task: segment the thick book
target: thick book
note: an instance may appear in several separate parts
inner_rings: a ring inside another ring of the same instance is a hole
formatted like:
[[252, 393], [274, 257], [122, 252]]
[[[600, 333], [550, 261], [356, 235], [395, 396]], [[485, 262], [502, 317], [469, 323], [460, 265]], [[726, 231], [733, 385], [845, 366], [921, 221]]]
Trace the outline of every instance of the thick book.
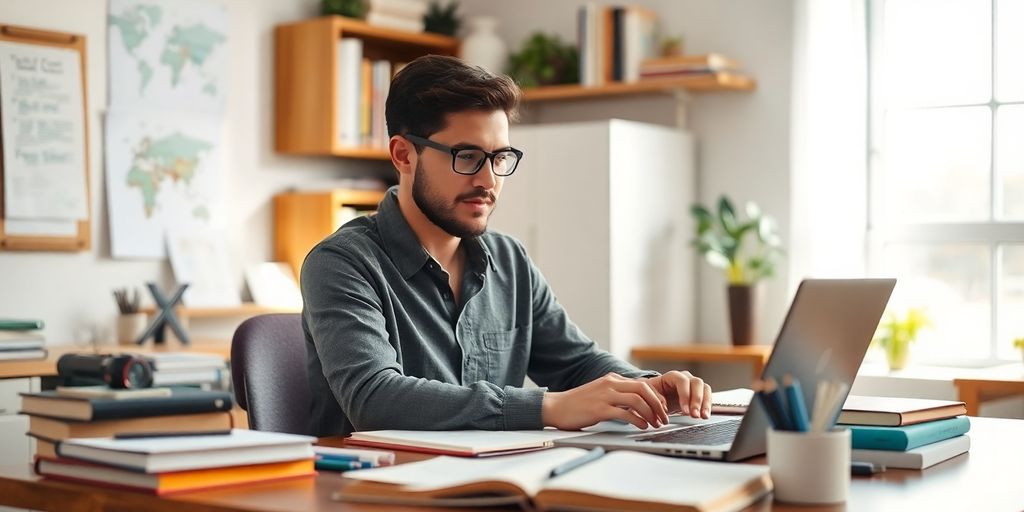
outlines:
[[155, 416], [163, 416], [221, 411], [229, 411], [233, 405], [232, 396], [228, 392], [187, 389], [174, 389], [171, 396], [140, 398], [127, 400], [63, 396], [55, 391], [46, 391], [22, 394], [21, 412], [28, 415], [88, 421]]
[[911, 469], [924, 469], [962, 454], [968, 452], [970, 448], [970, 437], [966, 435], [961, 435], [952, 438], [922, 446], [906, 451], [855, 449], [851, 451], [851, 460], [855, 461], [870, 462], [882, 465], [888, 468]]
[[212, 412], [204, 413], [93, 421], [78, 421], [35, 416], [30, 416], [28, 433], [35, 437], [53, 441], [58, 441], [73, 438], [108, 437], [118, 434], [132, 434], [205, 431], [230, 429], [232, 425], [232, 418], [229, 412]]
[[31, 360], [44, 359], [47, 357], [48, 353], [46, 349], [28, 349], [22, 350], [12, 350], [0, 351], [0, 360], [4, 360], [8, 361], [15, 360]]
[[895, 426], [908, 425], [959, 416], [967, 413], [965, 402], [940, 400], [862, 396], [850, 395], [847, 399], [838, 418], [837, 423], [851, 425]]
[[354, 432], [347, 440], [348, 444], [446, 455], [467, 456], [480, 456], [505, 454], [545, 448], [552, 446], [552, 435], [544, 432], [492, 431], [465, 430], [461, 431], [427, 431], [382, 430], [374, 431]]
[[207, 490], [249, 484], [312, 476], [316, 474], [313, 460], [309, 459], [261, 464], [150, 474], [69, 459], [38, 457], [34, 466], [37, 474], [53, 479], [100, 485], [108, 487], [146, 492], [158, 495], [167, 495], [200, 490]]
[[43, 329], [45, 323], [41, 320], [25, 319], [6, 319], [0, 318], [0, 331], [30, 331]]
[[402, 505], [448, 506], [531, 505], [542, 510], [621, 510], [710, 511], [741, 510], [771, 491], [772, 487], [767, 466], [748, 464], [726, 464], [665, 457], [630, 451], [614, 451], [600, 458], [554, 477], [550, 476], [552, 469], [586, 454], [587, 450], [575, 448], [558, 448], [531, 453], [486, 459], [469, 459], [443, 456], [419, 462], [345, 473], [344, 478], [349, 483], [331, 496], [340, 501]]
[[967, 433], [971, 427], [967, 415], [958, 417], [905, 426], [888, 427], [852, 425], [846, 426], [851, 430], [852, 448], [857, 449], [905, 451], [947, 439]]
[[235, 429], [228, 435], [195, 435], [125, 439], [107, 438], [78, 438], [65, 440], [56, 445], [56, 452], [59, 457], [81, 460], [148, 473], [158, 473], [309, 459], [314, 459], [312, 444], [316, 439], [312, 437], [291, 434]]

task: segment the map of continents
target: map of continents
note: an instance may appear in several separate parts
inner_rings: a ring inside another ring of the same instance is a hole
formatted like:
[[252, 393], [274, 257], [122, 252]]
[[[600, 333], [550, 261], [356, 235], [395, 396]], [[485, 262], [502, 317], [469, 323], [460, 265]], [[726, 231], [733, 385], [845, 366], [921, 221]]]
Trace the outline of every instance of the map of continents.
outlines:
[[[170, 87], [175, 87], [180, 84], [183, 70], [190, 65], [195, 67], [198, 75], [203, 80], [202, 91], [212, 96], [217, 94], [217, 76], [207, 72], [204, 66], [211, 53], [226, 41], [225, 34], [201, 21], [182, 25], [171, 23], [169, 27], [163, 27], [162, 22], [166, 21], [163, 7], [155, 4], [126, 4], [121, 10], [110, 15], [109, 22], [121, 35], [120, 41], [127, 53], [134, 59], [139, 78], [139, 95], [143, 96], [154, 76], [154, 64], [167, 66], [170, 71]], [[153, 34], [165, 32], [167, 36], [159, 46], [158, 55], [143, 50], [150, 37], [159, 37]]]
[[[201, 159], [208, 152], [214, 148], [212, 143], [189, 137], [177, 132], [169, 135], [154, 139], [143, 137], [132, 153], [132, 165], [126, 177], [126, 184], [131, 188], [138, 188], [141, 193], [146, 217], [151, 218], [158, 205], [157, 201], [160, 190], [168, 181], [172, 183], [182, 183], [187, 188], [191, 186]], [[200, 220], [209, 221], [210, 212], [205, 204], [197, 204], [192, 207], [192, 216]]]

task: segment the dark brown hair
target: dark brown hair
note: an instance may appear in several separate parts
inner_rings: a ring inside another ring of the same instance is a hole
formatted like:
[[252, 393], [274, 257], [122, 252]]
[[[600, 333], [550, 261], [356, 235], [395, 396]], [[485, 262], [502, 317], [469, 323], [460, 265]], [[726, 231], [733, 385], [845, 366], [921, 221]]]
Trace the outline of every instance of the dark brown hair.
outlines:
[[502, 75], [495, 76], [480, 67], [472, 66], [452, 56], [427, 55], [413, 60], [394, 77], [387, 97], [385, 116], [389, 136], [409, 134], [426, 137], [445, 129], [447, 114], [472, 110], [490, 111], [503, 110], [511, 122], [517, 119], [521, 90], [509, 77]]

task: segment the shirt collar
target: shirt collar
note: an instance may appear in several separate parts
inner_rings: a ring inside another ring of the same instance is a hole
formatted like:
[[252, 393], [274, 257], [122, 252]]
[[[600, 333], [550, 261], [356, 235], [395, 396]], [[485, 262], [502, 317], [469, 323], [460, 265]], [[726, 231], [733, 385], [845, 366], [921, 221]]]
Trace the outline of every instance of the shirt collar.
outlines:
[[[422, 246], [401, 211], [398, 201], [398, 186], [393, 186], [386, 192], [377, 212], [379, 231], [390, 257], [398, 268], [403, 278], [407, 280], [420, 270], [431, 257]], [[492, 271], [497, 271], [494, 259], [486, 243], [483, 242], [482, 237], [475, 237], [461, 240], [466, 244], [467, 255], [470, 259], [470, 268], [481, 268], [481, 264], [484, 260]]]

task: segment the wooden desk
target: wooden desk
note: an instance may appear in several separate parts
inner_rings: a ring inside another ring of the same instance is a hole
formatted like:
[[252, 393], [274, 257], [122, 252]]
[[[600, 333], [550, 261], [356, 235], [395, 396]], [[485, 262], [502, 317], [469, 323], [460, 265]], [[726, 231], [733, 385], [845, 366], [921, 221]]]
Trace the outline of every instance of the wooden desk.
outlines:
[[635, 347], [631, 353], [632, 358], [641, 361], [674, 362], [713, 362], [742, 363], [751, 365], [754, 379], [759, 378], [773, 348], [771, 345], [754, 345], [738, 346], [719, 344], [691, 344], [689, 345], [655, 345]]
[[[970, 452], [922, 471], [890, 470], [872, 477], [853, 477], [846, 510], [894, 511], [925, 510], [1024, 510], [1024, 487], [1013, 483], [1024, 471], [1024, 421], [988, 418], [972, 418], [972, 447]], [[50, 481], [35, 476], [28, 465], [0, 466], [0, 505], [46, 510], [78, 510], [219, 511], [367, 511], [400, 510], [419, 511], [440, 509], [388, 507], [340, 503], [330, 500], [331, 493], [344, 488], [345, 482], [336, 473], [322, 472], [315, 478], [268, 484], [258, 484], [217, 491], [200, 492], [165, 498], [83, 485]], [[843, 506], [822, 508], [789, 506], [773, 502], [770, 496], [746, 509], [751, 512], [769, 510], [811, 512], [818, 510], [844, 510]], [[427, 455], [398, 452], [398, 463], [425, 459]], [[764, 464], [764, 457], [756, 457], [748, 462]], [[339, 439], [328, 439], [324, 444], [339, 445]]]
[[975, 416], [979, 414], [981, 403], [985, 401], [1016, 395], [1024, 395], [1024, 369], [1018, 364], [1010, 365], [1010, 370], [1006, 374], [990, 376], [965, 378], [955, 378], [953, 382], [958, 391], [959, 399], [966, 404], [968, 415]]
[[56, 364], [61, 355], [72, 352], [85, 353], [127, 353], [182, 352], [205, 353], [221, 355], [226, 359], [230, 359], [230, 341], [198, 340], [185, 347], [177, 342], [170, 342], [161, 346], [155, 346], [151, 343], [143, 346], [129, 345], [112, 345], [96, 347], [95, 351], [91, 347], [61, 346], [48, 348], [48, 355], [46, 359], [19, 361], [0, 361], [0, 379], [8, 378], [37, 377], [53, 376], [57, 375]]

